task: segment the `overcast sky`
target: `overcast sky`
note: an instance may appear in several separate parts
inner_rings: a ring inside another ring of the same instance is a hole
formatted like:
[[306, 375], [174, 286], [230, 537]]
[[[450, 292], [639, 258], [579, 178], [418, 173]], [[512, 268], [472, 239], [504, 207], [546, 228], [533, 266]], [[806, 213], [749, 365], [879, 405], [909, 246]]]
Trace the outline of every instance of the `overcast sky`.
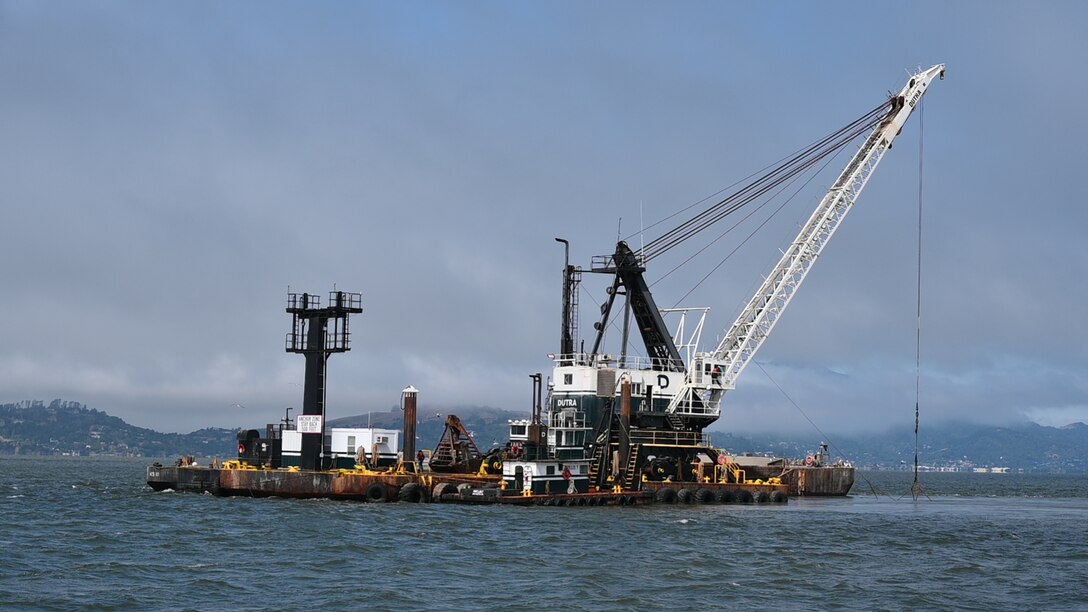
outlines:
[[[0, 2], [0, 247], [4, 317], [0, 318], [0, 401], [67, 398], [161, 431], [260, 425], [301, 404], [303, 358], [284, 352], [286, 291], [359, 290], [366, 311], [352, 320], [353, 351], [329, 360], [329, 418], [390, 409], [409, 383], [420, 389], [423, 407], [482, 405], [529, 411], [531, 373], [551, 370], [547, 354], [558, 350], [562, 249], [552, 238], [567, 237], [575, 265], [612, 250], [617, 239], [691, 204], [855, 119], [903, 86], [909, 70], [946, 62], [948, 79], [934, 83], [925, 99], [921, 405], [924, 424], [948, 419], [1000, 424], [1029, 419], [1053, 426], [1088, 418], [1088, 329], [1085, 323], [1088, 211], [1083, 197], [1088, 9], [1076, 2], [840, 3], [532, 3]], [[915, 315], [920, 122], [916, 112], [776, 329], [725, 402], [721, 428], [743, 432], [812, 430], [775, 382], [826, 432], [852, 433], [910, 426], [915, 400]], [[713, 346], [846, 160], [842, 158], [680, 305], [712, 307], [702, 344]], [[718, 246], [653, 286], [660, 306], [673, 306], [739, 239]], [[581, 297], [583, 337], [588, 338], [606, 279], [587, 277]], [[653, 283], [702, 245], [655, 260], [646, 276]]]

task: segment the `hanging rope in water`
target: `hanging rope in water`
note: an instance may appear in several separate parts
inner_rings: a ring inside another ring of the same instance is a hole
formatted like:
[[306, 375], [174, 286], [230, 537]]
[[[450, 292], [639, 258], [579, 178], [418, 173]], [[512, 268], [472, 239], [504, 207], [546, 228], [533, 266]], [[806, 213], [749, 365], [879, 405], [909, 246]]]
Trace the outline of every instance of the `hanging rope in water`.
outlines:
[[[758, 361], [752, 361], [756, 365], [780, 392], [786, 399], [804, 418], [823, 439], [830, 449], [834, 449], [834, 452], [848, 458], [848, 454], [836, 444], [832, 442], [831, 438], [824, 433], [799, 405], [769, 373]], [[872, 482], [861, 473], [856, 475], [866, 482], [873, 494], [877, 497], [884, 493]]]
[[663, 254], [746, 205], [773, 191], [799, 174], [811, 168], [827, 157], [834, 154], [861, 135], [870, 131], [885, 118], [892, 103], [890, 99], [844, 127], [828, 135], [809, 146], [742, 188], [648, 243], [643, 248], [644, 260], [648, 261]]
[[916, 328], [916, 389], [915, 428], [914, 479], [911, 489], [912, 496], [916, 502], [924, 493], [919, 477], [919, 432], [920, 410], [920, 385], [921, 373], [920, 368], [921, 324], [922, 254], [923, 188], [924, 132], [924, 102], [920, 102], [918, 107], [919, 121], [918, 203], [917, 234], [918, 240], [917, 245]]

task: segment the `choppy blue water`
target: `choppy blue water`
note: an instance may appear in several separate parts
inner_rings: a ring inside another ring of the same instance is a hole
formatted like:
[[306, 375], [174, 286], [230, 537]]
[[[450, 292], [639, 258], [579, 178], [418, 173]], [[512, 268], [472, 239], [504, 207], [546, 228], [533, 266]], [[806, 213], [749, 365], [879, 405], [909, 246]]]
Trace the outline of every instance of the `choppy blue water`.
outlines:
[[[227, 498], [152, 491], [144, 485], [145, 460], [0, 458], [0, 459], [0, 609], [72, 609], [76, 608], [201, 610], [300, 609], [502, 609], [514, 606], [571, 609], [1010, 609], [1033, 608], [1088, 609], [1088, 477], [952, 474], [922, 475], [929, 499], [874, 497], [860, 477], [852, 498], [794, 499], [787, 505], [660, 507], [523, 508], [421, 504], [371, 504], [309, 500]], [[900, 495], [909, 491], [910, 474], [865, 474], [876, 489]]]

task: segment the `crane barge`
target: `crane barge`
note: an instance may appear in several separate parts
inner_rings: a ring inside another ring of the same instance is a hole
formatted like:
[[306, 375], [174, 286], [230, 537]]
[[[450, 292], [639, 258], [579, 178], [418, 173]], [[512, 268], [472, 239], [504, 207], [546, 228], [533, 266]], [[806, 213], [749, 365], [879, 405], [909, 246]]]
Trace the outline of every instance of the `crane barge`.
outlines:
[[[567, 245], [562, 296], [562, 328], [545, 399], [543, 375], [533, 374], [532, 418], [510, 422], [510, 439], [504, 448], [481, 453], [456, 417], [451, 418], [427, 471], [415, 458], [415, 388], [404, 389], [404, 448], [396, 446], [397, 433], [355, 432], [369, 436], [363, 446], [345, 432], [326, 441], [324, 418], [325, 363], [331, 354], [349, 350], [348, 315], [361, 312], [358, 294], [330, 293], [330, 305], [323, 308], [308, 294], [290, 294], [287, 312], [294, 318], [286, 350], [307, 356], [303, 413], [292, 423], [239, 433], [239, 457], [220, 465], [200, 467], [183, 460], [174, 466], [150, 465], [147, 480], [151, 488], [209, 492], [222, 495], [273, 495], [354, 499], [482, 503], [587, 505], [648, 503], [786, 501], [788, 494], [806, 494], [806, 483], [820, 485], [815, 468], [826, 459], [826, 447], [805, 465], [786, 470], [746, 463], [713, 446], [705, 429], [721, 417], [723, 400], [767, 338], [934, 79], [945, 76], [943, 63], [914, 73], [899, 92], [858, 119], [790, 157], [761, 176], [635, 251], [621, 239], [610, 255], [593, 258], [589, 273], [612, 276], [590, 351], [578, 350], [578, 296], [583, 270], [570, 264]], [[741, 208], [771, 194], [864, 135], [863, 142], [769, 274], [712, 351], [698, 350], [706, 312], [691, 326], [686, 318], [701, 309], [659, 309], [645, 279], [648, 263]], [[622, 295], [622, 340], [619, 357], [604, 351], [604, 339]], [[628, 356], [632, 322], [642, 340], [645, 356]], [[824, 485], [849, 488], [853, 481], [852, 467], [841, 482]], [[664, 322], [672, 314], [681, 320], [674, 333]]]
[[[704, 430], [721, 417], [722, 401], [774, 328], [824, 248], [852, 208], [880, 162], [934, 79], [943, 78], [945, 67], [943, 63], [913, 74], [899, 93], [845, 127], [810, 146], [736, 192], [634, 251], [625, 241], [618, 241], [612, 255], [594, 258], [589, 272], [613, 276], [589, 352], [576, 352], [576, 298], [582, 272], [567, 262], [564, 269], [563, 312], [560, 352], [554, 356], [548, 408], [548, 447], [553, 455], [586, 468], [588, 487], [651, 491], [663, 502], [694, 495], [706, 501], [711, 495], [726, 499], [737, 492], [728, 485], [745, 483], [753, 471], [768, 475], [773, 469], [744, 463], [712, 447]], [[699, 321], [693, 334], [685, 338], [683, 322], [674, 333], [669, 330], [644, 277], [647, 263], [747, 204], [781, 186], [868, 131], [868, 135], [714, 350], [702, 353], [696, 349], [704, 320]], [[814, 471], [826, 456], [826, 446], [792, 471], [791, 490], [804, 494], [806, 484], [816, 489], [829, 474]], [[620, 295], [625, 298], [620, 357], [603, 352], [603, 340]], [[646, 356], [633, 358], [626, 355], [632, 321], [642, 340]], [[846, 493], [853, 481], [853, 467], [824, 484]]]

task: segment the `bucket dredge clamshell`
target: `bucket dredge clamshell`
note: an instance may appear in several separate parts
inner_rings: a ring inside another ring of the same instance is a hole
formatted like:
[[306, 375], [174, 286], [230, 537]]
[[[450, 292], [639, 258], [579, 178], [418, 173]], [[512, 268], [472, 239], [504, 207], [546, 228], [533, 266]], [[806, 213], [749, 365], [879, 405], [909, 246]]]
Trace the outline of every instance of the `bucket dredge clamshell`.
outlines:
[[429, 460], [429, 467], [431, 471], [439, 473], [500, 473], [502, 468], [502, 449], [496, 448], [485, 454], [480, 451], [470, 433], [457, 416], [452, 414], [447, 417], [445, 427], [438, 443]]

